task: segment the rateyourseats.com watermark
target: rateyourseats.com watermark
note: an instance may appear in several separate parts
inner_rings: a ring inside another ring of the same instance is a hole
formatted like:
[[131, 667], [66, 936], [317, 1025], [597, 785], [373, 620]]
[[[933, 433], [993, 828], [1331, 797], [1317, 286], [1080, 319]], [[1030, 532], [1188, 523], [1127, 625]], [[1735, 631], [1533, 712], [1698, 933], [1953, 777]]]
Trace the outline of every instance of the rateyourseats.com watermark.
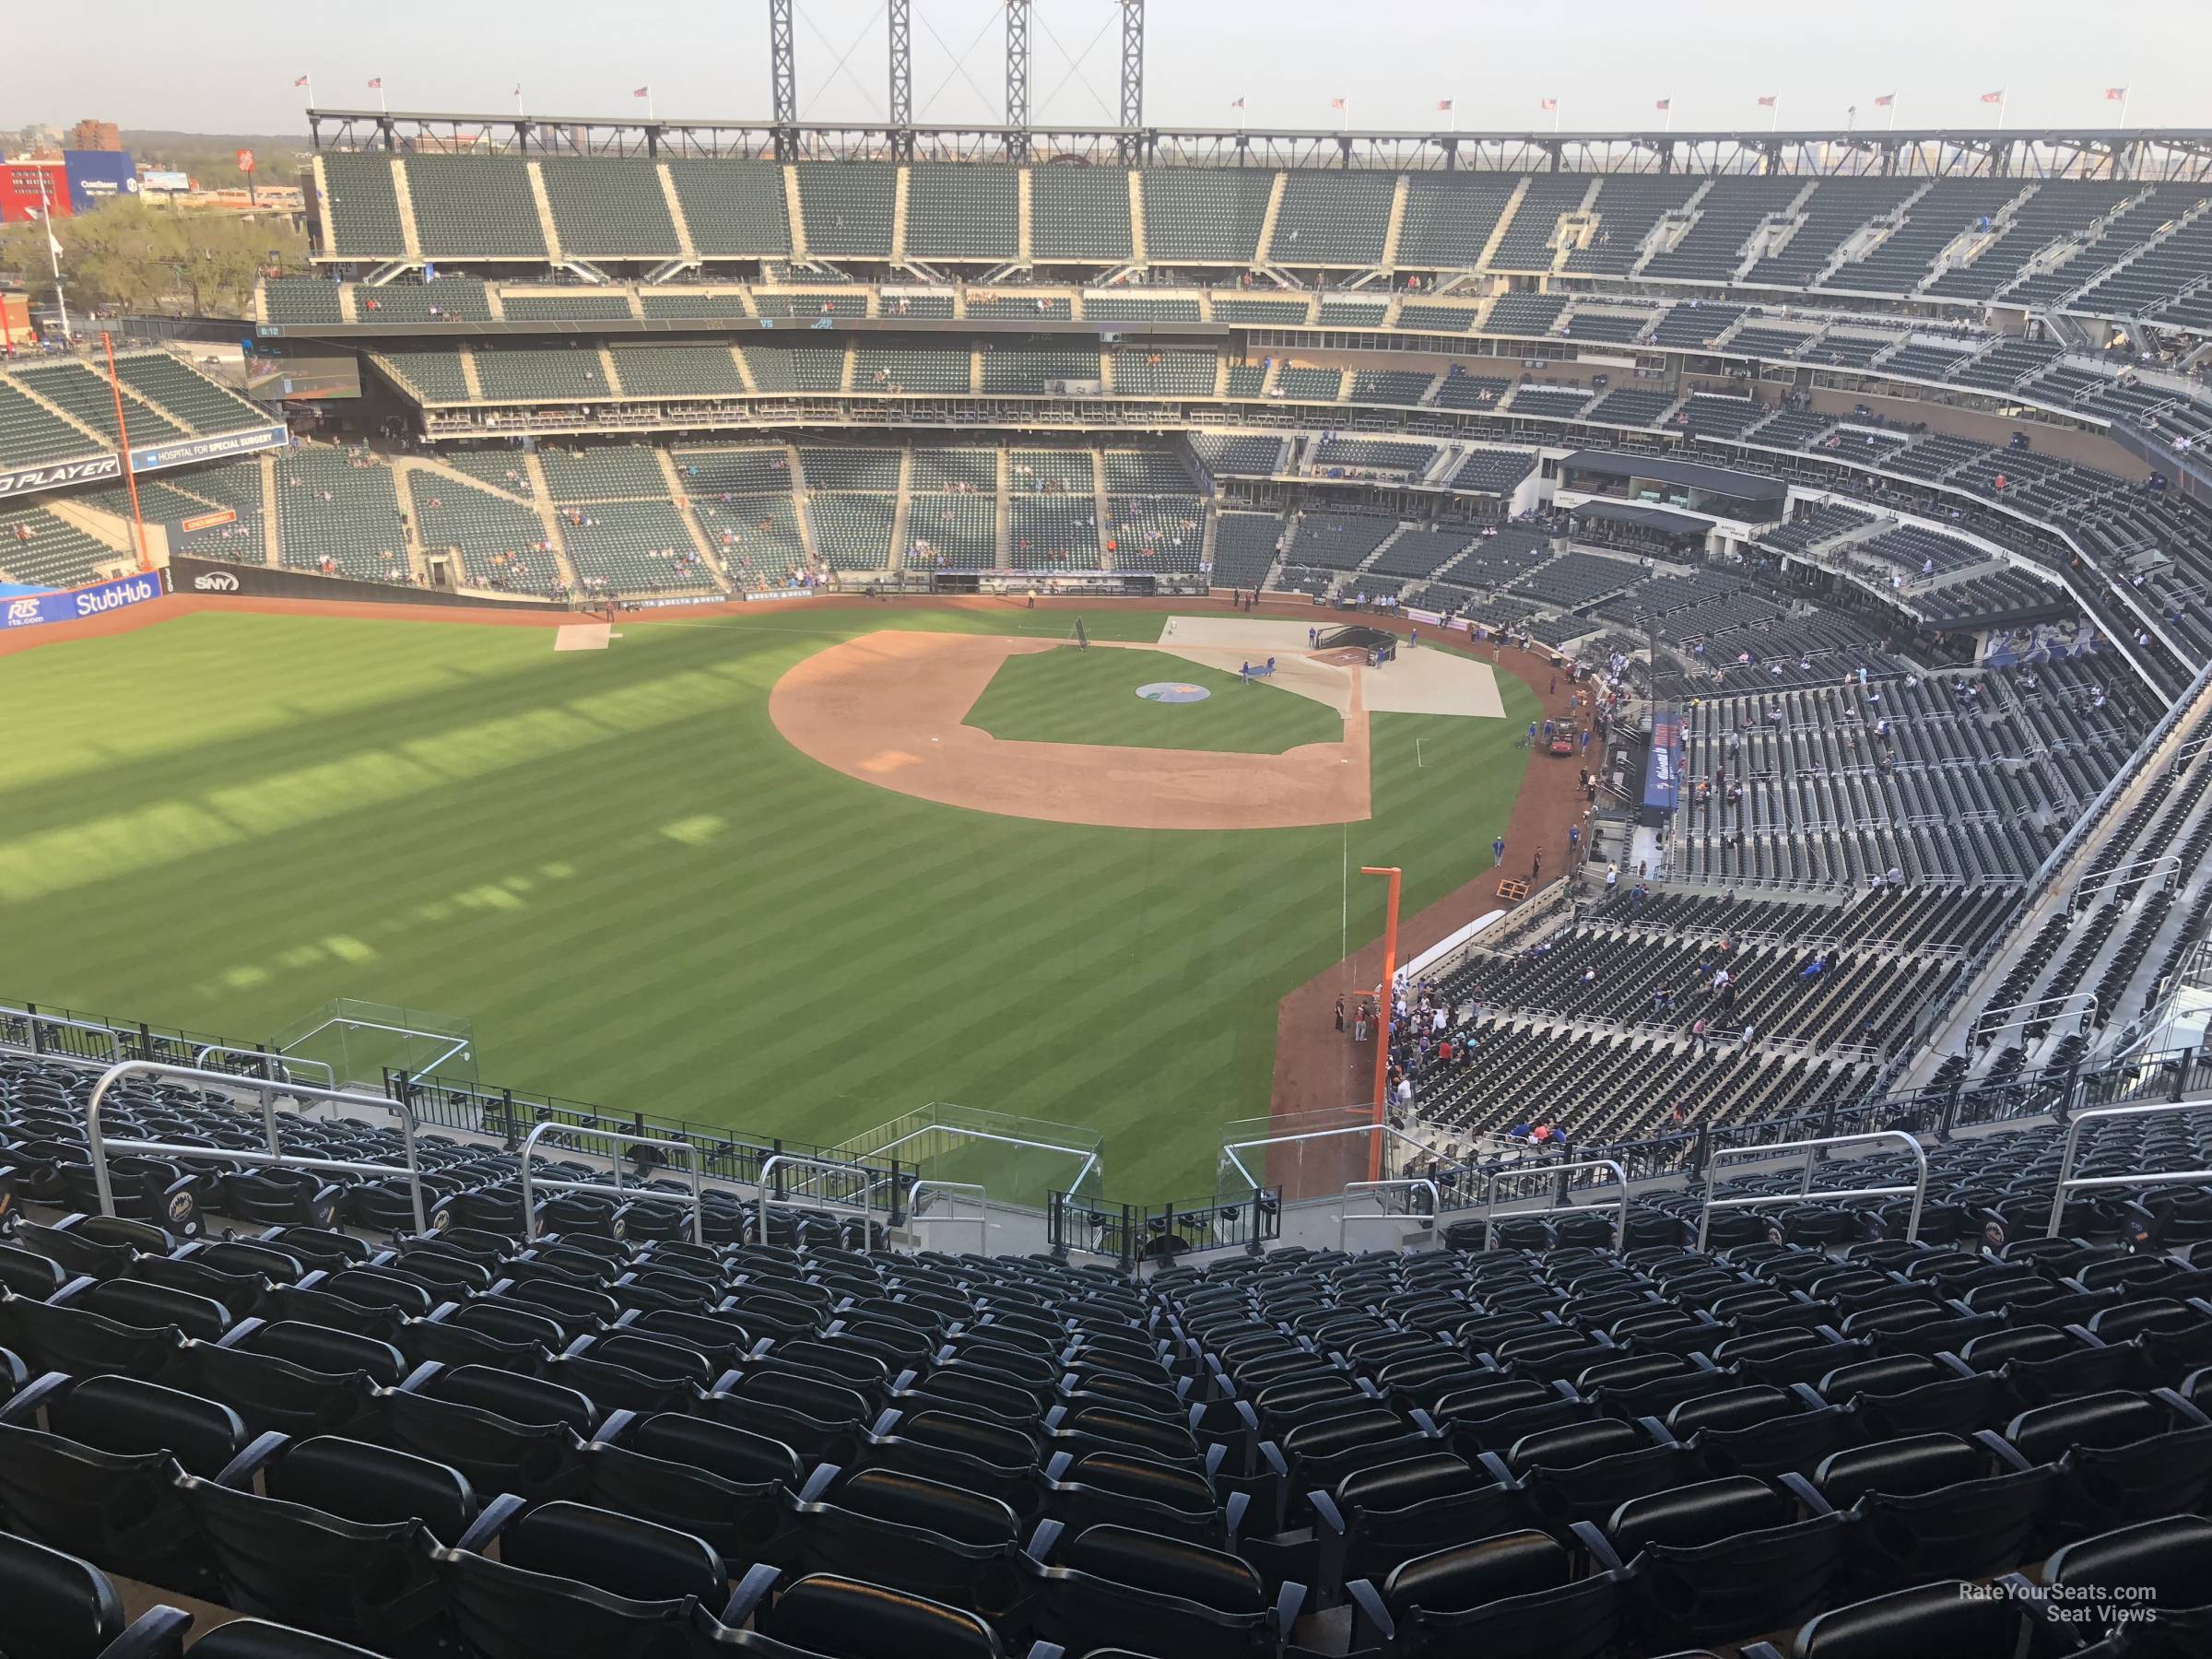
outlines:
[[2032, 1602], [2042, 1618], [2064, 1624], [2104, 1627], [2152, 1621], [2156, 1615], [2157, 1590], [2151, 1585], [2049, 1584], [2039, 1586], [2018, 1582], [1960, 1584], [1961, 1600]]

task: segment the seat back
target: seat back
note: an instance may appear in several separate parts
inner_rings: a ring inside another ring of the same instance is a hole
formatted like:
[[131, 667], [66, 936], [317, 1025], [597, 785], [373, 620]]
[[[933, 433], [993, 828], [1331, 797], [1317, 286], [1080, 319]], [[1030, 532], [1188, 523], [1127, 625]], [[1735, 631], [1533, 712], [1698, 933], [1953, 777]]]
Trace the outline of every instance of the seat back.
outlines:
[[104, 1574], [80, 1559], [0, 1531], [0, 1614], [7, 1651], [44, 1655], [51, 1659], [96, 1659], [123, 1631], [126, 1622], [121, 1597]]

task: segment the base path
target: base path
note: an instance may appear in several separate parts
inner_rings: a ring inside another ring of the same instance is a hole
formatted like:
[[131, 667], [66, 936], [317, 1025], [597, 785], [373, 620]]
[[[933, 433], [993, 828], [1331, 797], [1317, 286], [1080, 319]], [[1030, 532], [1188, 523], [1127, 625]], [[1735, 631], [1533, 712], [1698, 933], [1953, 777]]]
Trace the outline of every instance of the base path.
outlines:
[[1006, 657], [1075, 647], [1050, 641], [902, 631], [875, 632], [821, 650], [788, 670], [771, 690], [770, 716], [780, 733], [800, 751], [849, 776], [943, 805], [1048, 821], [1143, 829], [1240, 830], [1299, 827], [1363, 820], [1371, 816], [1368, 729], [1356, 682], [1342, 742], [1302, 746], [1277, 755], [1007, 741], [962, 723]]

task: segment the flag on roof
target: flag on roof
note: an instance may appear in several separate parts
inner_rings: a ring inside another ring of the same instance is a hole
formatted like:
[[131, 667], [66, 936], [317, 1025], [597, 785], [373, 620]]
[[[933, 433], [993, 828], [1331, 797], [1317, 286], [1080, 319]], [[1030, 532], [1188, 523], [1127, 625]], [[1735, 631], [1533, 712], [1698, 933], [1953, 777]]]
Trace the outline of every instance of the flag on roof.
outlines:
[[1556, 97], [1548, 97], [1540, 100], [1540, 110], [1547, 112], [1556, 112], [1559, 104]]
[[2124, 87], [2107, 88], [2104, 96], [2109, 100], [2124, 100], [2128, 94], [2128, 88]]
[[370, 79], [367, 83], [368, 89], [382, 89], [383, 85], [381, 76]]
[[1230, 108], [1236, 111], [1243, 111], [1246, 106], [1246, 100], [1241, 96], [1230, 102]]
[[1331, 99], [1331, 109], [1340, 111], [1346, 109], [1347, 101], [1342, 96]]
[[1437, 106], [1438, 112], [1448, 112], [1454, 109], [1454, 100], [1447, 99], [1438, 100]]
[[1891, 107], [1894, 103], [1896, 95], [1893, 93], [1876, 96], [1874, 102], [1877, 107]]
[[310, 77], [303, 75], [297, 77], [293, 83], [296, 88], [304, 88], [310, 84]]
[[1655, 109], [1661, 112], [1671, 112], [1671, 99], [1662, 99], [1655, 101]]
[[1775, 108], [1778, 103], [1778, 95], [1765, 95], [1758, 98], [1757, 102], [1759, 107], [1768, 108]]
[[632, 96], [636, 98], [649, 98], [651, 89], [647, 87], [641, 87], [634, 89]]
[[1982, 95], [1981, 101], [1986, 104], [2000, 103], [2004, 100], [2006, 95], [2003, 89], [1988, 92]]

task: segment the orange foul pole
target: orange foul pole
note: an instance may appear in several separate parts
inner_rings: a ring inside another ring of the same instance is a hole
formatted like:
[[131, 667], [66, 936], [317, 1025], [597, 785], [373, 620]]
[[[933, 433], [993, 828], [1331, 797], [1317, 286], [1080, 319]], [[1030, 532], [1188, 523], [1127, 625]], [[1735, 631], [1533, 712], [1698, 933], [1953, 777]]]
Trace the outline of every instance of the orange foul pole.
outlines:
[[127, 483], [139, 571], [146, 572], [152, 569], [147, 554], [145, 533], [125, 420], [124, 410], [110, 332], [102, 331], [101, 336], [105, 351], [117, 425], [119, 458]]
[[1373, 1131], [1371, 1135], [1368, 1180], [1382, 1179], [1382, 1147], [1388, 1088], [1388, 1069], [1394, 999], [1402, 873], [1399, 867], [1361, 867], [1362, 875], [1388, 877], [1388, 902], [1381, 994], [1378, 1000], [1377, 1043], [1374, 1078]]

